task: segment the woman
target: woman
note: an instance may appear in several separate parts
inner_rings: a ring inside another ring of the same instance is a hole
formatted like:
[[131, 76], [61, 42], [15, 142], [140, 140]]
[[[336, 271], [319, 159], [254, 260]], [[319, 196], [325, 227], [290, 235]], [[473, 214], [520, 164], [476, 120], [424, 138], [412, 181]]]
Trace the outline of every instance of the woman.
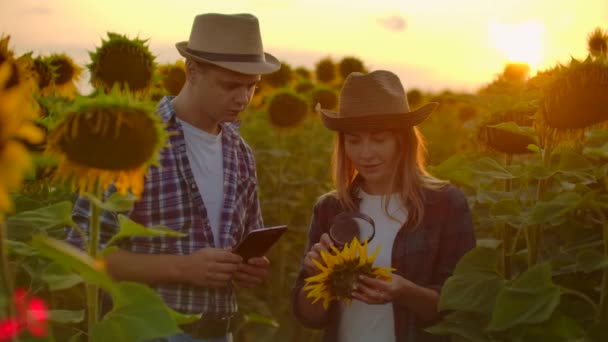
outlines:
[[[405, 91], [398, 77], [389, 71], [378, 70], [367, 74], [353, 73], [348, 76], [341, 91], [339, 113], [317, 108], [323, 123], [328, 129], [338, 132], [334, 152], [334, 181], [336, 190], [321, 197], [314, 208], [306, 253], [293, 292], [293, 309], [298, 320], [308, 328], [324, 329], [324, 341], [444, 341], [443, 337], [430, 335], [422, 330], [439, 319], [438, 302], [442, 285], [451, 274], [460, 258], [475, 245], [472, 219], [466, 199], [460, 190], [429, 175], [425, 170], [424, 158], [425, 148], [420, 134], [415, 126], [420, 123], [437, 107], [437, 103], [430, 103], [414, 111], [410, 111]], [[321, 272], [312, 261], [323, 264], [320, 252], [329, 250], [332, 242], [327, 232], [335, 216], [346, 211], [359, 212], [370, 217], [375, 224], [375, 235], [369, 244], [369, 251], [381, 246], [373, 265], [379, 267], [392, 266], [395, 270], [390, 280], [363, 276], [359, 278], [350, 306], [334, 300], [326, 311], [320, 303], [313, 304], [303, 288], [305, 279]]]

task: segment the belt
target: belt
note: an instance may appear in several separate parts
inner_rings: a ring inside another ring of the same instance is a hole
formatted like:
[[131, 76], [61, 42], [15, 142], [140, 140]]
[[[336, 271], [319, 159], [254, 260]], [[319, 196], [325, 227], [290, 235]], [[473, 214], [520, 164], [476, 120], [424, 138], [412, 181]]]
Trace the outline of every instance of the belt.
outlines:
[[181, 330], [195, 338], [215, 338], [225, 336], [234, 330], [235, 326], [235, 322], [232, 316], [221, 316], [207, 317], [203, 314], [204, 317], [194, 322], [182, 325], [179, 326]]

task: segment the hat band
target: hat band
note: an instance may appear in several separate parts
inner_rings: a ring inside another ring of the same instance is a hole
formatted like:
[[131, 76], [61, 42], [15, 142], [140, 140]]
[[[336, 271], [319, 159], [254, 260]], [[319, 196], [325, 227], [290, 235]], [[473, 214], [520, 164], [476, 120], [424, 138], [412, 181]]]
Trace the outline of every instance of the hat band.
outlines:
[[255, 54], [236, 54], [214, 53], [197, 50], [194, 50], [186, 47], [187, 52], [198, 57], [212, 61], [238, 62], [265, 62], [264, 56]]

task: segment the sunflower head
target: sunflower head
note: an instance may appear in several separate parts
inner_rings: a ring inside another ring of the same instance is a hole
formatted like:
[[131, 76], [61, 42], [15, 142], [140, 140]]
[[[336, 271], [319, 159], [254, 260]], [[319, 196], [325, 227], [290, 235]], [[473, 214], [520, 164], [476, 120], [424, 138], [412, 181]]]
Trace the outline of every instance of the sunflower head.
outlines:
[[151, 53], [147, 44], [147, 40], [142, 40], [138, 38], [130, 39], [124, 35], [108, 32], [108, 40], [102, 40], [101, 46], [94, 52], [90, 52], [91, 63], [87, 65], [91, 74], [91, 82], [94, 87], [109, 91], [116, 85], [124, 90], [126, 89], [136, 93], [144, 93], [148, 90], [152, 83], [155, 66], [155, 58]]
[[49, 133], [47, 152], [59, 158], [59, 165], [56, 174], [58, 180], [67, 181], [73, 186], [78, 186], [79, 191], [92, 191], [98, 183], [104, 188], [114, 182], [119, 192], [124, 193], [129, 189], [138, 196], [143, 189], [143, 178], [149, 166], [157, 163], [159, 151], [164, 147], [166, 140], [166, 133], [158, 115], [154, 114], [154, 107], [147, 103], [138, 101], [130, 96], [121, 96], [119, 90], [115, 89], [109, 95], [101, 94], [94, 98], [77, 99], [72, 107]]
[[598, 27], [593, 32], [589, 34], [588, 39], [588, 49], [590, 54], [595, 57], [604, 56], [608, 56], [608, 32], [603, 30]]
[[300, 95], [290, 90], [285, 89], [277, 92], [270, 101], [268, 111], [270, 121], [275, 127], [284, 128], [295, 127], [304, 120], [308, 111], [306, 100]]
[[47, 57], [48, 62], [52, 68], [54, 75], [53, 79], [56, 93], [67, 98], [74, 98], [77, 93], [76, 84], [80, 77], [83, 69], [77, 65], [70, 57], [64, 54], [54, 54]]
[[584, 128], [608, 120], [608, 97], [606, 93], [608, 89], [608, 58], [593, 58], [589, 57], [583, 61], [572, 59], [569, 65], [565, 66], [560, 65], [551, 70], [542, 85], [543, 102], [541, 115], [542, 123], [552, 128], [564, 130]]
[[371, 277], [388, 279], [392, 278], [391, 273], [394, 269], [387, 267], [377, 267], [373, 266], [374, 261], [379, 249], [378, 247], [370, 256], [367, 252], [367, 239], [362, 245], [355, 236], [350, 244], [346, 244], [341, 251], [332, 246], [332, 252], [327, 252], [323, 251], [321, 254], [323, 264], [315, 260], [314, 263], [322, 271], [318, 274], [305, 279], [306, 284], [304, 290], [308, 292], [307, 297], [312, 299], [314, 304], [323, 299], [323, 306], [326, 310], [332, 300], [341, 300], [348, 304], [352, 299], [352, 292], [356, 289], [357, 280], [359, 275], [366, 275]]
[[33, 59], [33, 66], [34, 72], [37, 82], [38, 88], [43, 95], [49, 95], [52, 91], [54, 83], [54, 67], [50, 64], [48, 59], [39, 56]]
[[11, 211], [13, 207], [10, 197], [10, 193], [17, 190], [21, 187], [25, 173], [31, 168], [31, 160], [27, 150], [23, 143], [38, 143], [43, 139], [41, 131], [35, 127], [32, 121], [36, 113], [30, 107], [30, 93], [26, 83], [15, 76], [15, 62], [9, 57], [0, 64], [0, 221], [4, 213]]
[[166, 92], [170, 95], [177, 95], [181, 90], [186, 80], [185, 63], [181, 60], [180, 60], [173, 64], [165, 64], [158, 67], [157, 72], [162, 80], [162, 86]]

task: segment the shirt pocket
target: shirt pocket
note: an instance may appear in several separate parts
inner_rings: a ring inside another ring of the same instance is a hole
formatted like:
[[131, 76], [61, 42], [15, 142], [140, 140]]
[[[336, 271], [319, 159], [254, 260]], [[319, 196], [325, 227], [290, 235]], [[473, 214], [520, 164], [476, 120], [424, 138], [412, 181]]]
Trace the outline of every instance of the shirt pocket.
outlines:
[[234, 210], [232, 216], [232, 235], [235, 240], [239, 241], [246, 231], [250, 230], [251, 227], [246, 227], [247, 222], [253, 218], [248, 217], [249, 213], [248, 209], [253, 203], [251, 202], [257, 200], [255, 193], [256, 182], [250, 178], [240, 178], [237, 182], [235, 186], [234, 204], [233, 208]]

